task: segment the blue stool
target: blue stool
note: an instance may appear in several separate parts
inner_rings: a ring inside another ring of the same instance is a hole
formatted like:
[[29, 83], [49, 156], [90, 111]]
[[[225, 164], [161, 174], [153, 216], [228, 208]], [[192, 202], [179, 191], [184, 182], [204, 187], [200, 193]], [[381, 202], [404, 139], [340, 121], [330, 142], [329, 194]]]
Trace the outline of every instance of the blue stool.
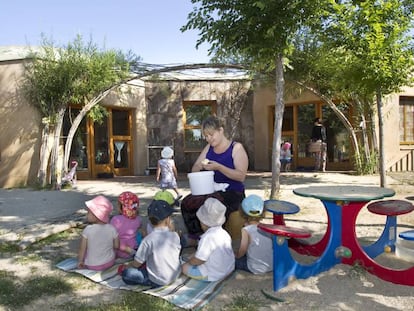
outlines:
[[285, 225], [284, 216], [286, 214], [294, 214], [299, 212], [300, 210], [299, 206], [293, 203], [287, 201], [279, 200], [267, 200], [264, 202], [264, 206], [265, 210], [273, 214], [273, 224], [278, 225]]
[[405, 240], [414, 241], [414, 230], [408, 230], [410, 231], [401, 232], [399, 235], [400, 238]]
[[414, 262], [414, 230], [408, 230], [410, 231], [401, 232], [399, 235], [399, 240], [397, 240], [395, 252], [396, 256], [410, 262]]

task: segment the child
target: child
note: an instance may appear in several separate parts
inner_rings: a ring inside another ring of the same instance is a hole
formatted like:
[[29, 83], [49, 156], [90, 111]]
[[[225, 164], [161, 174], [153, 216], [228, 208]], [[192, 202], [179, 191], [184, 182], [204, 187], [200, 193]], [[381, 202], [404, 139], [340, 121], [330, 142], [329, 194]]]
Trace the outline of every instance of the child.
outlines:
[[133, 285], [137, 284], [154, 287], [170, 284], [180, 275], [181, 271], [179, 257], [181, 249], [180, 240], [177, 233], [170, 231], [171, 215], [174, 210], [167, 202], [160, 200], [153, 200], [148, 209], [148, 217], [154, 228], [152, 233], [144, 237], [134, 257], [134, 261], [126, 265], [120, 266], [119, 271], [125, 284]]
[[[166, 202], [171, 206], [175, 205], [176, 201], [171, 193], [172, 192], [170, 192], [166, 190], [159, 190], [155, 195], [153, 199], [156, 200], [162, 200]], [[153, 230], [153, 226], [152, 226], [150, 221], [147, 221], [145, 235], [150, 234]], [[173, 222], [170, 222], [170, 226], [169, 226], [171, 231], [175, 231], [175, 228]]]
[[285, 142], [282, 146], [280, 153], [281, 171], [289, 171], [290, 169], [290, 165], [292, 161], [291, 146], [292, 145], [288, 142]]
[[234, 270], [235, 264], [235, 259], [232, 247], [232, 241], [230, 235], [222, 227], [226, 219], [225, 218], [226, 207], [218, 200], [214, 198], [208, 198], [199, 209], [196, 214], [201, 223], [201, 227], [204, 232], [199, 240], [196, 252], [188, 261], [181, 266], [184, 274], [192, 278], [208, 281], [216, 281], [222, 279], [228, 275]]
[[241, 229], [241, 239], [240, 246], [237, 252], [235, 252], [236, 260], [236, 269], [244, 270], [256, 274], [266, 273], [273, 270], [273, 261], [272, 238], [268, 235], [257, 228], [257, 224], [258, 224], [263, 215], [263, 208], [264, 202], [258, 195], [250, 195], [242, 201], [242, 210], [247, 219], [247, 224]]
[[139, 200], [137, 196], [131, 192], [127, 191], [122, 193], [121, 193], [118, 199], [118, 203], [119, 215], [113, 216], [110, 222], [116, 229], [119, 235], [120, 245], [119, 249], [115, 252], [118, 258], [129, 258], [133, 256], [138, 246], [136, 236], [141, 233], [137, 231], [141, 225], [141, 219], [138, 215]]
[[162, 149], [161, 154], [162, 159], [158, 160], [156, 175], [157, 182], [160, 182], [160, 187], [163, 189], [173, 189], [177, 195], [176, 199], [178, 200], [183, 196], [178, 192], [177, 181], [177, 174], [178, 176], [176, 165], [175, 167], [175, 162], [172, 158], [174, 153], [173, 149], [167, 146]]
[[112, 203], [104, 196], [100, 195], [89, 201], [84, 202], [88, 208], [87, 219], [90, 224], [83, 229], [78, 255], [78, 268], [85, 269], [85, 268], [99, 271], [104, 270], [112, 266], [115, 261], [115, 249], [119, 249], [119, 240], [117, 231], [113, 226], [109, 224], [109, 216], [113, 209]]

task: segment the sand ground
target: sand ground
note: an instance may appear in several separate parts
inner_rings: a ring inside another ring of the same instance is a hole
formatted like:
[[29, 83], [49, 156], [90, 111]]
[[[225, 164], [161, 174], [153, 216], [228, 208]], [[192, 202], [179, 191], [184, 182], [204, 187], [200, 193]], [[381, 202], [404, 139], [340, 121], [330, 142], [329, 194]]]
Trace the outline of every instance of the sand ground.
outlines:
[[[84, 224], [85, 218], [84, 201], [98, 194], [104, 194], [114, 202], [120, 193], [127, 190], [137, 193], [141, 200], [140, 207], [141, 214], [145, 219], [145, 211], [154, 194], [158, 189], [153, 176], [143, 176], [91, 181], [79, 181], [73, 189], [60, 191], [35, 191], [28, 189], [0, 189], [0, 241], [18, 243], [23, 250], [18, 253], [2, 253], [0, 260], [1, 270], [15, 271], [16, 277], [23, 278], [33, 274], [46, 275], [58, 275], [64, 277], [65, 273], [55, 269], [56, 259], [76, 256], [79, 237], [76, 231], [63, 241], [55, 241], [38, 251], [42, 259], [20, 265], [17, 259], [27, 255], [26, 247], [36, 241], [54, 233]], [[302, 280], [293, 280], [286, 287], [273, 294], [272, 287], [273, 278], [271, 273], [258, 276], [239, 271], [206, 308], [208, 310], [219, 310], [230, 303], [236, 297], [244, 296], [255, 297], [263, 303], [259, 310], [414, 310], [414, 287], [400, 285], [384, 281], [358, 267], [341, 264], [317, 276]], [[379, 176], [356, 176], [348, 174], [331, 173], [283, 173], [280, 180], [281, 186], [280, 199], [296, 203], [301, 209], [299, 213], [286, 218], [287, 224], [309, 229], [313, 232], [313, 240], [320, 238], [326, 229], [326, 212], [320, 201], [295, 195], [292, 190], [298, 187], [313, 185], [379, 185]], [[29, 310], [39, 307], [45, 310], [51, 310], [62, 302], [77, 299], [91, 303], [98, 300], [109, 301], [118, 298], [119, 292], [99, 286], [90, 286], [89, 290], [56, 297], [46, 303], [42, 298], [30, 306]], [[357, 221], [357, 235], [362, 243], [373, 240], [380, 235], [386, 216], [373, 215], [365, 209], [359, 215]], [[396, 191], [395, 199], [414, 200], [414, 186], [410, 185], [411, 176], [404, 174], [395, 174], [387, 177], [388, 186]], [[247, 194], [257, 194], [265, 198], [269, 196], [272, 176], [268, 173], [250, 173], [246, 181]], [[402, 261], [393, 254], [380, 255], [378, 261], [385, 266], [401, 269], [414, 266], [414, 263]], [[399, 231], [414, 229], [414, 213], [398, 216]], [[184, 195], [190, 193], [186, 175], [181, 175], [179, 181], [179, 185]], [[286, 301], [278, 304], [262, 295], [262, 289]], [[183, 227], [178, 211], [174, 217], [177, 227]], [[316, 259], [300, 256], [299, 259], [308, 262]]]

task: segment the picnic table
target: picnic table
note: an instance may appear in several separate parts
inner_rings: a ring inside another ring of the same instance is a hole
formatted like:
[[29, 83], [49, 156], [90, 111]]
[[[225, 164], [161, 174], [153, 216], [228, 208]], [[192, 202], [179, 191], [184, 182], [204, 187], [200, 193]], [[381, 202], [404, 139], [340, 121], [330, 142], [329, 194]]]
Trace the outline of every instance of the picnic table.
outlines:
[[[371, 186], [314, 186], [297, 188], [292, 191], [299, 196], [315, 198], [321, 200], [326, 210], [328, 221], [327, 228], [323, 238], [314, 244], [307, 243], [302, 240], [310, 235], [305, 231], [284, 226], [284, 221], [275, 217], [273, 225], [265, 224], [258, 226], [263, 230], [274, 234], [274, 291], [286, 286], [291, 275], [298, 279], [312, 276], [328, 270], [337, 264], [342, 263], [352, 265], [359, 262], [371, 273], [387, 281], [407, 285], [414, 285], [414, 267], [403, 270], [394, 269], [382, 266], [374, 259], [388, 247], [392, 250], [394, 249], [396, 231], [396, 216], [413, 211], [414, 207], [410, 202], [399, 200], [381, 201], [371, 202], [396, 195], [393, 189]], [[376, 242], [367, 246], [360, 245], [356, 235], [356, 221], [359, 211], [371, 201], [370, 212], [387, 216], [382, 235]], [[318, 257], [312, 264], [302, 264], [296, 261], [288, 250], [289, 246], [300, 253]]]

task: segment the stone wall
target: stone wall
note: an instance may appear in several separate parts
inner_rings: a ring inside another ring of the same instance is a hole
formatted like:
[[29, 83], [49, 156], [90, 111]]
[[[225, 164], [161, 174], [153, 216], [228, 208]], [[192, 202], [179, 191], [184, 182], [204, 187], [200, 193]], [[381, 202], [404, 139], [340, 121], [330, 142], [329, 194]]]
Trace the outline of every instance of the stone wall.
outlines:
[[[249, 155], [249, 169], [253, 169], [254, 151], [252, 105], [253, 100], [249, 81], [233, 81], [210, 80], [206, 81], [146, 81], [147, 123], [148, 145], [159, 146], [174, 146], [175, 154], [174, 158], [179, 172], [189, 172], [192, 165], [199, 153], [186, 151], [184, 147], [183, 101], [215, 100], [217, 104], [217, 115], [225, 120], [227, 136], [243, 143]], [[160, 156], [155, 154], [152, 156]]]

